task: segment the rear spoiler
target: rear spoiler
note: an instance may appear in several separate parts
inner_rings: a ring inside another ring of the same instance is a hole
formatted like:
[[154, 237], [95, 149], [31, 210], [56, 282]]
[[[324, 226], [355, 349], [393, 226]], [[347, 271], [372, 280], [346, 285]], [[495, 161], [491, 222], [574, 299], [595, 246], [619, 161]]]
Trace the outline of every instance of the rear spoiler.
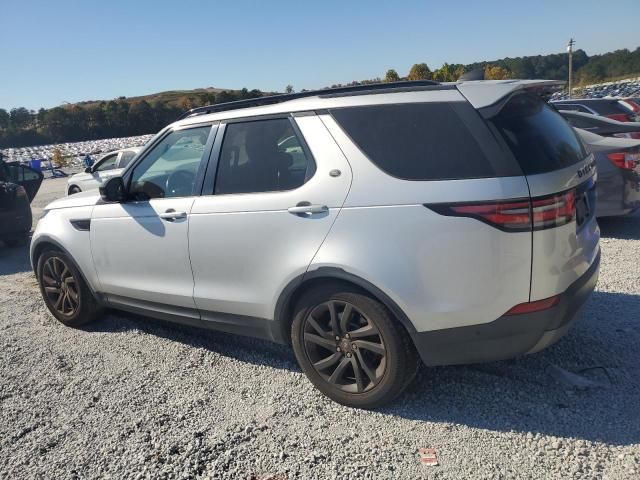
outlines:
[[456, 83], [457, 88], [460, 92], [471, 104], [475, 109], [482, 109], [500, 104], [505, 98], [518, 91], [525, 90], [540, 95], [546, 99], [553, 93], [562, 89], [565, 85], [565, 81], [553, 80], [508, 80], [480, 81], [463, 81]]

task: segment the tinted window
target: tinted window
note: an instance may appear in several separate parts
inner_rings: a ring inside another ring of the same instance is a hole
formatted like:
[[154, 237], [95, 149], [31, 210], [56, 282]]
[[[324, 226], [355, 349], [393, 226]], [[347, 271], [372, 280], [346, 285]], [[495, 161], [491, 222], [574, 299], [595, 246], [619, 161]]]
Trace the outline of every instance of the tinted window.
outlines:
[[116, 153], [111, 155], [107, 156], [98, 162], [92, 171], [105, 171], [114, 169], [115, 167], [118, 154]]
[[573, 130], [561, 116], [537, 96], [530, 94], [520, 94], [512, 97], [495, 117], [491, 120], [514, 155], [526, 175], [536, 174], [561, 169], [581, 161], [586, 155], [582, 145]]
[[410, 180], [438, 180], [500, 176], [456, 111], [449, 103], [421, 103], [354, 107], [332, 110], [331, 113], [338, 123], [375, 165], [392, 176]]
[[141, 162], [134, 167], [129, 193], [135, 198], [141, 199], [154, 198], [167, 198], [193, 195], [196, 175], [202, 159], [211, 126], [200, 127], [175, 131], [166, 136], [150, 150]]
[[313, 173], [315, 167], [312, 159], [306, 154], [301, 141], [295, 132], [289, 119], [273, 119], [239, 123], [232, 123], [227, 125], [220, 155], [215, 188], [215, 194], [245, 193], [289, 190], [301, 186]]

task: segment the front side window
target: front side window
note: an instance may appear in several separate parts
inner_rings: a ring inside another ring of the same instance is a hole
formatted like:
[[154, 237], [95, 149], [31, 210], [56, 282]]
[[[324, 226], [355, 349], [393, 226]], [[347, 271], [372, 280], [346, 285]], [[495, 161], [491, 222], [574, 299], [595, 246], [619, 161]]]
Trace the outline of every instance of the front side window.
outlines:
[[290, 190], [301, 186], [313, 173], [315, 167], [313, 161], [306, 153], [289, 119], [282, 118], [229, 124], [226, 129], [219, 160], [215, 189], [216, 194], [248, 193]]
[[133, 170], [129, 191], [132, 198], [139, 200], [143, 200], [155, 198], [167, 198], [193, 195], [196, 175], [203, 159], [206, 144], [211, 129], [211, 125], [174, 131], [166, 136], [148, 152], [144, 158]]

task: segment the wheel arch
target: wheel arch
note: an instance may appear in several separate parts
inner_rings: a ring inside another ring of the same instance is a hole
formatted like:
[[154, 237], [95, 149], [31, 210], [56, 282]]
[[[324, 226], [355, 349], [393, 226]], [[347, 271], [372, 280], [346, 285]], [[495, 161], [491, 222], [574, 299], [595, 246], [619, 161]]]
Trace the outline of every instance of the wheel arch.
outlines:
[[274, 315], [276, 329], [273, 333], [274, 340], [280, 343], [290, 344], [290, 330], [293, 318], [293, 310], [297, 301], [306, 291], [319, 285], [331, 282], [340, 283], [357, 288], [383, 304], [404, 327], [410, 335], [416, 332], [415, 326], [395, 301], [379, 288], [370, 282], [358, 276], [337, 267], [321, 267], [316, 270], [300, 275], [290, 281], [281, 293], [276, 304]]
[[81, 188], [78, 185], [74, 184], [69, 184], [67, 188], [67, 195], [69, 195], [71, 194], [71, 190], [75, 188], [76, 190], [77, 188], [77, 192], [73, 192], [75, 193], [82, 192]]
[[65, 254], [69, 258], [73, 265], [79, 273], [85, 283], [92, 293], [97, 298], [95, 289], [94, 289], [92, 284], [88, 281], [86, 276], [73, 257], [66, 248], [61, 245], [58, 241], [48, 236], [42, 236], [31, 246], [30, 259], [31, 264], [35, 275], [38, 276], [37, 267], [38, 260], [44, 251], [49, 250], [57, 250]]

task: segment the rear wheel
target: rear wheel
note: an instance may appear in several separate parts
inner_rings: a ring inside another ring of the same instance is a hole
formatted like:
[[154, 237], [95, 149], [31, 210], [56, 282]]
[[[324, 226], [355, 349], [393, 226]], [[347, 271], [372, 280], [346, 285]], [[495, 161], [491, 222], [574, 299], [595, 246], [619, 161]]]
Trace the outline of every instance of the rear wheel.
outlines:
[[293, 348], [300, 366], [312, 383], [324, 394], [338, 403], [359, 408], [375, 408], [392, 401], [408, 386], [416, 373], [418, 360], [415, 349], [403, 327], [394, 319], [383, 305], [363, 293], [345, 286], [327, 287], [308, 291], [298, 302], [291, 332]]
[[78, 187], [74, 185], [69, 188], [68, 194], [71, 195], [81, 192], [81, 189]]
[[68, 326], [77, 327], [92, 321], [99, 312], [99, 306], [85, 282], [69, 256], [62, 252], [55, 250], [47, 250], [39, 257], [37, 265], [38, 280], [42, 296], [49, 310], [59, 321]]

